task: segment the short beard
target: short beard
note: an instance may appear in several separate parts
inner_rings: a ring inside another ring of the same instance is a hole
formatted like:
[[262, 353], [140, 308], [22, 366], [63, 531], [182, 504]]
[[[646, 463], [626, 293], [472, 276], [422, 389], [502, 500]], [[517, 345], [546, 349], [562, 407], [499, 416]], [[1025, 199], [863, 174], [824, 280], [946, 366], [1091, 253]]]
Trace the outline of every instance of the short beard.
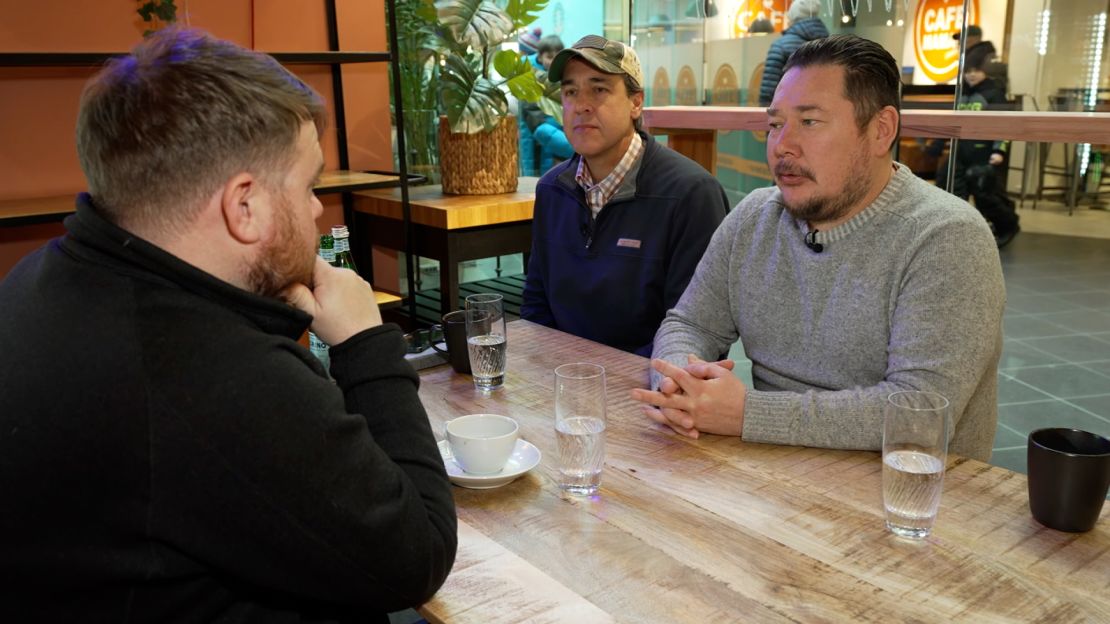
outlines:
[[811, 222], [828, 222], [837, 220], [848, 214], [857, 203], [866, 195], [869, 185], [865, 178], [853, 176], [849, 178], [843, 190], [839, 195], [831, 197], [817, 196], [796, 205], [784, 202], [787, 212], [796, 219]]
[[293, 206], [283, 198], [276, 199], [278, 216], [278, 233], [274, 240], [261, 250], [259, 257], [248, 271], [247, 280], [250, 291], [261, 296], [280, 299], [285, 291], [291, 286], [298, 283], [303, 284], [312, 290], [316, 250], [318, 243], [310, 250], [302, 248], [295, 235], [295, 226], [292, 214]]
[[[810, 222], [828, 222], [837, 220], [848, 214], [867, 194], [872, 180], [863, 172], [859, 175], [849, 175], [842, 191], [837, 196], [815, 196], [808, 200], [793, 206], [784, 200], [785, 209], [795, 219]], [[775, 168], [774, 175], [788, 174], [801, 175], [819, 184], [812, 172], [800, 166], [787, 164], [780, 161]], [[866, 161], [863, 145], [849, 156], [849, 162], [862, 163]]]

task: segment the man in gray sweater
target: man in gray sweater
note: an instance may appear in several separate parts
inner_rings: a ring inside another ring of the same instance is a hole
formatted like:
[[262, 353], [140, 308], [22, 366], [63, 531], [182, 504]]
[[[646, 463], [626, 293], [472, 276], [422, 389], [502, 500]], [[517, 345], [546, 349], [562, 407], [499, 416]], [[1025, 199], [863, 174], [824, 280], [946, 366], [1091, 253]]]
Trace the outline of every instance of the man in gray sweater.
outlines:
[[[877, 44], [849, 34], [809, 42], [792, 55], [769, 110], [768, 160], [778, 186], [749, 193], [717, 230], [684, 295], [663, 322], [654, 340], [652, 390], [633, 390], [650, 418], [692, 438], [702, 433], [737, 435], [754, 442], [850, 449], [880, 449], [882, 434], [882, 406], [890, 392], [913, 389], [939, 392], [951, 402], [950, 452], [984, 461], [989, 459], [996, 424], [997, 364], [1002, 345], [1001, 326], [1005, 295], [998, 254], [988, 226], [971, 206], [921, 180], [890, 156], [899, 128], [899, 72], [893, 57]], [[739, 338], [753, 363], [753, 389], [731, 374], [732, 362], [713, 362]]]

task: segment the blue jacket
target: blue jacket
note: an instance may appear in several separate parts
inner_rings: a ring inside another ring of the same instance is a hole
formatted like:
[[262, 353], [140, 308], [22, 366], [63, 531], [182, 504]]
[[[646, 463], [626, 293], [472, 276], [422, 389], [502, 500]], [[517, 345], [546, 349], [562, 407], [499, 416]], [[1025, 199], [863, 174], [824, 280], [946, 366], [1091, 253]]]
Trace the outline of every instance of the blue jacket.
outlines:
[[785, 30], [780, 38], [773, 42], [768, 52], [764, 65], [760, 89], [759, 100], [761, 106], [767, 106], [771, 103], [776, 88], [782, 77], [785, 64], [792, 53], [809, 41], [829, 36], [829, 32], [823, 22], [816, 16], [795, 21], [790, 27]]
[[522, 318], [644, 356], [650, 355], [654, 336], [665, 314], [681, 297], [712, 235], [728, 211], [728, 199], [719, 182], [697, 163], [655, 142], [651, 136], [640, 133], [645, 143], [641, 159], [594, 221], [583, 192], [574, 178], [581, 156], [577, 156], [556, 166], [538, 181], [533, 221], [533, 241], [521, 311]]

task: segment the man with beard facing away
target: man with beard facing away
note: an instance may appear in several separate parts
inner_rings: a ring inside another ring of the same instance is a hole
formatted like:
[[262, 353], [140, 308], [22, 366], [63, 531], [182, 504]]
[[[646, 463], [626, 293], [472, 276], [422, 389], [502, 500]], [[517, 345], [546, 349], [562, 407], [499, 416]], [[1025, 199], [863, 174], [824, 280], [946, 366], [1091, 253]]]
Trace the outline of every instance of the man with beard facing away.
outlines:
[[[882, 408], [889, 393], [902, 390], [926, 390], [946, 396], [951, 406], [950, 451], [985, 462], [990, 456], [997, 418], [995, 370], [1002, 346], [1001, 323], [1005, 297], [999, 257], [988, 225], [972, 206], [920, 179], [890, 156], [899, 131], [899, 69], [892, 56], [876, 43], [849, 34], [811, 41], [793, 53], [769, 110], [768, 161], [778, 186], [749, 193], [717, 230], [684, 295], [663, 322], [654, 340], [652, 383], [657, 390], [633, 390], [649, 418], [690, 437], [706, 433], [740, 436], [753, 442], [833, 448], [878, 450], [882, 444]], [[711, 362], [739, 338], [753, 363], [751, 389], [731, 373], [731, 362]]]
[[[66, 234], [24, 258], [0, 284], [0, 388], [0, 533], [1, 621], [267, 621], [387, 621], [386, 613], [421, 604], [441, 586], [456, 556], [456, 523], [452, 495], [398, 327], [382, 323], [371, 289], [358, 275], [316, 259], [316, 220], [323, 208], [312, 192], [324, 163], [318, 139], [326, 111], [318, 95], [271, 58], [194, 30], [168, 30], [149, 36], [128, 56], [113, 60], [85, 87], [77, 123], [77, 148], [90, 193], [78, 196], [76, 214], [65, 220]], [[309, 327], [331, 347], [331, 376], [297, 339]]]

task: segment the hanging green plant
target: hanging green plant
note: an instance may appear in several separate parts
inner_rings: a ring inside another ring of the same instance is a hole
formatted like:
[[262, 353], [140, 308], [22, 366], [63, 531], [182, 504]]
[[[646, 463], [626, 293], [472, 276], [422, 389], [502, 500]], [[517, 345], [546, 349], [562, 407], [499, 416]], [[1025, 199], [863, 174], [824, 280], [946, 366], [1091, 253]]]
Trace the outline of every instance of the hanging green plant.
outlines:
[[139, 0], [138, 5], [137, 12], [144, 22], [149, 27], [143, 32], [144, 37], [155, 32], [176, 21], [177, 8], [173, 0], [151, 0], [147, 1]]
[[442, 59], [440, 82], [440, 96], [443, 109], [453, 132], [474, 133], [493, 130], [510, 112], [506, 93], [510, 93], [519, 100], [538, 103], [544, 95], [544, 87], [538, 80], [529, 60], [514, 50], [501, 50], [500, 46], [523, 28], [536, 20], [538, 13], [546, 7], [548, 0], [510, 0], [503, 10], [490, 0], [442, 0], [435, 3], [438, 19], [435, 27], [436, 45], [435, 54]]

